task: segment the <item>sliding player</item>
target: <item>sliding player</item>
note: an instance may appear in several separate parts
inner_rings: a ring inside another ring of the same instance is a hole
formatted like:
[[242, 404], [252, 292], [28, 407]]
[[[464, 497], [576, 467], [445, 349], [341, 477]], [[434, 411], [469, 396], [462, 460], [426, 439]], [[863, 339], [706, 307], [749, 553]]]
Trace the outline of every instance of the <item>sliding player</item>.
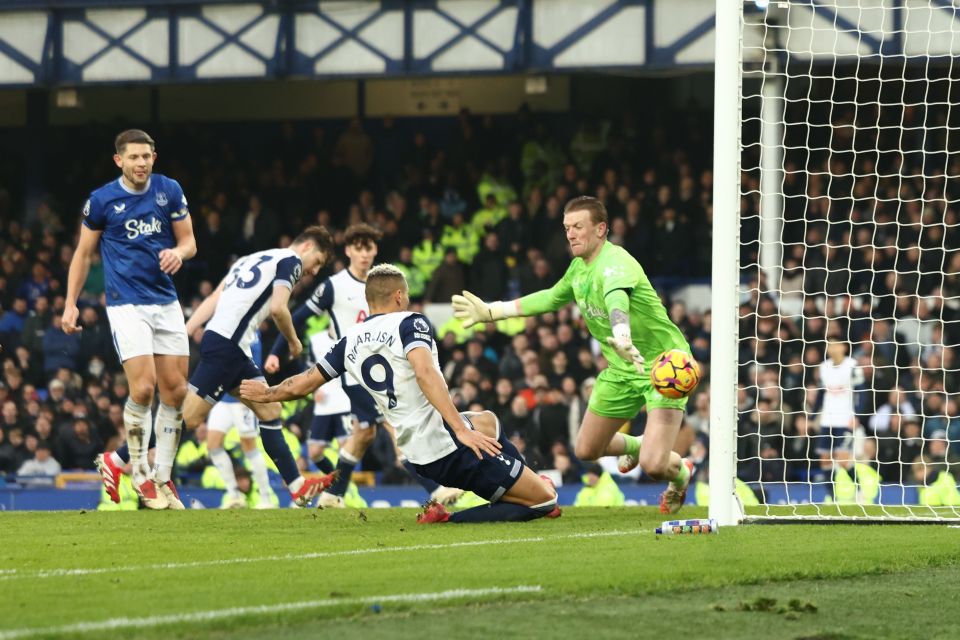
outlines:
[[369, 271], [365, 291], [371, 314], [363, 323], [350, 328], [316, 366], [273, 387], [256, 380], [243, 380], [240, 390], [241, 397], [254, 402], [273, 402], [302, 397], [332, 379], [348, 373], [358, 379], [396, 430], [397, 444], [419, 475], [441, 484], [474, 492], [491, 503], [450, 514], [437, 501], [431, 501], [418, 519], [418, 523], [459, 522], [522, 521], [560, 514], [553, 485], [525, 466], [519, 453], [499, 429], [499, 423], [493, 413], [461, 414], [455, 409], [442, 375], [429, 321], [422, 315], [406, 311], [410, 301], [404, 275], [393, 265], [380, 265]]

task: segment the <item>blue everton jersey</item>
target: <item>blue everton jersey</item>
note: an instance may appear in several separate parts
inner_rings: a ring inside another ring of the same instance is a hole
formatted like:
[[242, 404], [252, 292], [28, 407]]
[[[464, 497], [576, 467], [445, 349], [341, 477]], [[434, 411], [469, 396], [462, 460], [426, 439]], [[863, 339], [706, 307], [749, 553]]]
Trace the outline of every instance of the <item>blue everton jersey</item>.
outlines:
[[95, 190], [90, 196], [83, 209], [83, 224], [93, 230], [102, 232], [100, 243], [105, 277], [105, 292], [107, 305], [135, 304], [139, 305], [164, 304], [176, 301], [177, 297], [172, 277], [160, 271], [159, 254], [161, 250], [174, 247], [176, 243], [171, 224], [188, 216], [187, 202], [181, 187], [176, 181], [159, 174], [152, 174], [144, 191], [138, 192], [128, 189], [119, 178]]

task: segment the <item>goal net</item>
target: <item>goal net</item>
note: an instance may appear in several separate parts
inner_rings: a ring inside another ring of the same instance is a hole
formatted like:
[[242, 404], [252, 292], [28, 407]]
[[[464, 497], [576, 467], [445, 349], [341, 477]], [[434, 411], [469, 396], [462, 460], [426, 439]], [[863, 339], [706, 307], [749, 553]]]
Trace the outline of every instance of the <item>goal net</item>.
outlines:
[[[716, 500], [740, 502], [746, 518], [925, 520], [960, 520], [960, 145], [960, 23], [960, 0], [801, 0], [761, 2], [746, 0], [736, 11], [738, 63], [736, 125], [739, 166], [736, 220], [736, 288], [727, 306], [714, 306], [714, 315], [734, 314], [736, 386], [722, 384], [713, 368], [713, 403], [734, 403], [712, 435], [711, 458], [733, 454], [734, 487], [722, 482]], [[722, 29], [730, 26], [718, 14], [741, 2], [718, 2], [717, 128], [729, 114], [720, 80]], [[726, 200], [715, 202], [715, 224], [722, 224]], [[714, 288], [725, 283], [714, 273]]]

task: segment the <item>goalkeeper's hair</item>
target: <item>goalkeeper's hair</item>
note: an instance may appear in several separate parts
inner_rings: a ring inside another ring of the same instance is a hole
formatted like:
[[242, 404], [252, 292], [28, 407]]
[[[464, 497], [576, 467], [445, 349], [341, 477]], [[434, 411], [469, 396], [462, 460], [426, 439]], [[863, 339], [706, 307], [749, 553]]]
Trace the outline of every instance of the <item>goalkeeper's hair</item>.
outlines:
[[399, 289], [407, 289], [407, 284], [403, 272], [391, 264], [381, 264], [375, 266], [368, 272], [365, 289], [365, 294], [368, 305], [380, 307], [383, 303], [387, 302], [392, 294]]
[[587, 210], [590, 214], [590, 219], [594, 225], [599, 225], [600, 223], [609, 224], [607, 211], [603, 202], [595, 197], [587, 196], [579, 196], [568, 201], [562, 213], [566, 214], [572, 211]]
[[344, 233], [344, 246], [350, 246], [359, 245], [364, 248], [376, 244], [382, 237], [382, 232], [376, 228], [366, 223], [358, 223], [349, 226]]
[[155, 152], [155, 141], [145, 131], [137, 129], [128, 129], [118, 134], [115, 139], [115, 150], [118, 155], [122, 155], [127, 145], [133, 143], [148, 144]]
[[332, 258], [334, 254], [334, 241], [329, 231], [323, 225], [314, 225], [307, 228], [297, 236], [293, 240], [291, 244], [295, 245], [310, 241], [314, 242], [318, 249], [326, 256], [328, 260]]

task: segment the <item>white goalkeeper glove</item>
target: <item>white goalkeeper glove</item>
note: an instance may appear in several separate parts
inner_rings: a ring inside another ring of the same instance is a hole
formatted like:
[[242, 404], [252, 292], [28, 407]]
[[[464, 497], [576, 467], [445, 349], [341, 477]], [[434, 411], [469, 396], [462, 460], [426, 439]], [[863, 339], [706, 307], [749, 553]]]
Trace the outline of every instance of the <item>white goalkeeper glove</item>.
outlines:
[[625, 324], [621, 324], [613, 327], [613, 337], [607, 338], [607, 342], [616, 352], [619, 356], [628, 362], [631, 362], [640, 374], [644, 375], [644, 364], [645, 360], [636, 347], [632, 342], [629, 326]]
[[515, 300], [507, 303], [499, 301], [488, 303], [483, 302], [480, 298], [468, 291], [462, 291], [463, 295], [452, 295], [453, 316], [462, 322], [464, 328], [469, 328], [475, 324], [493, 322], [506, 318], [520, 315]]

